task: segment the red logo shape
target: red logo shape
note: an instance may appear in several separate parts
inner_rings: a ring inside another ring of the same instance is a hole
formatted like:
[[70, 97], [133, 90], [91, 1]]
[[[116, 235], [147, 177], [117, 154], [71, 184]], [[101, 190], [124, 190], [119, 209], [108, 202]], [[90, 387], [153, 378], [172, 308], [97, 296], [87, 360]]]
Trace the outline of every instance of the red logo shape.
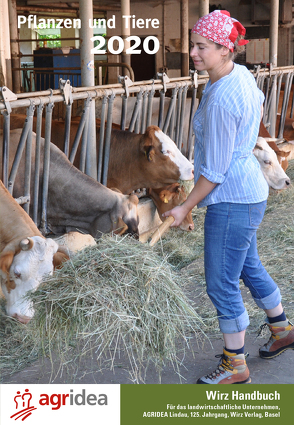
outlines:
[[14, 414], [9, 418], [13, 418], [16, 420], [22, 418], [22, 422], [23, 421], [29, 416], [32, 414], [32, 411], [38, 409], [33, 406], [30, 406], [30, 402], [32, 398], [32, 394], [29, 391], [29, 389], [25, 389], [25, 392], [21, 395], [20, 391], [17, 391], [17, 395], [13, 398], [16, 404], [16, 409], [17, 409], [21, 408]]

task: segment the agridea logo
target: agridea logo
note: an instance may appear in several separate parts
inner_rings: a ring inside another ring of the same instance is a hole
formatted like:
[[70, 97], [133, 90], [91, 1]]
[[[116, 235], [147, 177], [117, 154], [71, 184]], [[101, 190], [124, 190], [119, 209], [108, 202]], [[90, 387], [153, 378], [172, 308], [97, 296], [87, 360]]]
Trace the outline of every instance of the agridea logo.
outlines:
[[[59, 394], [55, 393], [51, 394], [45, 393], [40, 394], [39, 405], [42, 406], [51, 406], [52, 410], [59, 410], [63, 406], [86, 406], [84, 405], [93, 406], [108, 406], [108, 398], [106, 394], [86, 394], [86, 390], [82, 389], [81, 393], [74, 394], [74, 390], [71, 389], [69, 393], [63, 393]], [[32, 414], [32, 411], [37, 409], [37, 407], [31, 406], [31, 402], [33, 395], [29, 391], [29, 389], [25, 389], [25, 391], [22, 395], [19, 390], [14, 398], [17, 412], [13, 414], [10, 418], [16, 420], [22, 417], [22, 421]]]

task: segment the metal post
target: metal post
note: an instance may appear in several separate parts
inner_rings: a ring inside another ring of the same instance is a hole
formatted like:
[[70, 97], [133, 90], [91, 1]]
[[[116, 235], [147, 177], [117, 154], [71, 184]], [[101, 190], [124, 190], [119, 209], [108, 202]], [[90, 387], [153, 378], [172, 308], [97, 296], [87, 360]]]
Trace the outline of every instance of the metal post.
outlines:
[[120, 127], [121, 125], [121, 130], [125, 130], [126, 128], [126, 123], [127, 109], [127, 105], [128, 97], [126, 95], [122, 95], [122, 107], [121, 118], [121, 122]]
[[[8, 0], [9, 16], [10, 37], [11, 41], [10, 45], [11, 51], [11, 60], [12, 68], [20, 69], [20, 60], [19, 56], [18, 56], [20, 52], [19, 47], [19, 43], [16, 41], [18, 38], [17, 11], [16, 8], [16, 0]], [[12, 70], [12, 76], [13, 90], [16, 94], [21, 92], [21, 74], [19, 70]], [[12, 57], [16, 55], [18, 57]]]
[[176, 117], [176, 123], [175, 136], [175, 140], [174, 140], [179, 150], [180, 148], [179, 140], [180, 126], [180, 122], [182, 103], [182, 95], [183, 89], [182, 85], [179, 89], [178, 96], [177, 109], [176, 107], [177, 112]]
[[154, 88], [151, 88], [153, 89], [149, 92], [148, 99], [147, 114], [146, 123], [146, 127], [150, 126], [151, 124], [152, 115], [152, 111], [153, 99], [155, 92]]
[[160, 98], [159, 111], [158, 122], [158, 126], [161, 130], [163, 123], [164, 105], [165, 101], [165, 91], [161, 90], [160, 93]]
[[[122, 37], [124, 41], [124, 49], [122, 55], [122, 62], [131, 65], [131, 59], [129, 54], [126, 54], [126, 49], [130, 47], [130, 43], [125, 41], [125, 39], [131, 35], [131, 33], [130, 24], [129, 24], [127, 29], [126, 20], [122, 18], [121, 23], [121, 29]], [[121, 0], [121, 16], [129, 16], [131, 15], [130, 10], [130, 0]], [[124, 67], [122, 70], [123, 75], [126, 75], [126, 71]]]
[[181, 0], [181, 76], [188, 76], [189, 74], [189, 0]]
[[[84, 0], [79, 3], [79, 9], [81, 22], [80, 37], [81, 42], [80, 46], [81, 60], [81, 76], [82, 86], [86, 87], [95, 86], [94, 54], [90, 54], [93, 47], [93, 42], [90, 40], [93, 36], [93, 29], [90, 28], [89, 21], [93, 19], [93, 0]], [[96, 140], [96, 130], [95, 107], [95, 102], [92, 102], [89, 113], [88, 138], [86, 160], [86, 174], [94, 178], [97, 176], [97, 163]]]
[[17, 149], [12, 166], [9, 177], [8, 184], [8, 189], [11, 194], [13, 193], [13, 188], [17, 172], [22, 156], [23, 152], [26, 142], [30, 126], [29, 118], [27, 117], [25, 120], [25, 122], [18, 145]]
[[105, 126], [106, 110], [106, 106], [108, 102], [108, 97], [104, 95], [102, 102], [101, 120], [99, 140], [99, 147], [98, 162], [97, 181], [101, 184], [102, 172], [103, 157], [104, 143]]
[[148, 91], [145, 91], [143, 95], [142, 113], [141, 120], [141, 126], [140, 133], [143, 134], [145, 133], [146, 129], [147, 110], [148, 95]]
[[83, 133], [86, 121], [88, 118], [89, 111], [90, 97], [88, 97], [85, 101], [84, 109], [83, 110], [79, 125], [71, 150], [69, 157], [69, 161], [72, 163], [74, 162], [76, 153], [79, 145], [82, 134]]
[[186, 155], [187, 157], [190, 161], [192, 160], [193, 152], [193, 145], [192, 140], [193, 126], [194, 108], [195, 108], [197, 92], [197, 87], [193, 87], [192, 93], [191, 104], [189, 122], [189, 128], [187, 144], [187, 151]]
[[209, 12], [209, 0], [199, 0], [199, 17], [201, 17], [207, 15]]
[[[29, 123], [29, 128], [26, 145], [25, 162], [25, 168], [24, 189], [24, 196], [26, 197], [30, 197], [31, 174], [31, 168], [32, 146], [32, 138], [33, 116], [35, 108], [35, 107], [34, 103], [31, 103], [31, 105], [28, 109], [28, 114], [27, 112]], [[26, 202], [23, 208], [28, 214], [29, 212], [29, 202]]]
[[9, 114], [6, 110], [2, 112], [4, 118], [3, 135], [3, 159], [2, 178], [3, 183], [7, 189], [8, 187], [8, 173], [9, 155], [10, 135], [10, 112]]
[[35, 169], [34, 188], [33, 211], [33, 220], [37, 225], [38, 219], [38, 210], [39, 190], [39, 186], [40, 164], [40, 154], [41, 140], [42, 120], [43, 106], [45, 106], [41, 103], [37, 108], [37, 114], [36, 135], [35, 158]]
[[49, 103], [46, 107], [45, 132], [44, 154], [43, 165], [43, 179], [42, 202], [42, 206], [41, 219], [40, 230], [45, 236], [48, 232], [47, 223], [47, 205], [48, 201], [49, 181], [50, 157], [51, 128], [52, 122], [52, 111], [55, 103]]
[[107, 123], [105, 139], [105, 147], [104, 156], [103, 171], [102, 184], [106, 186], [107, 185], [108, 169], [110, 153], [111, 132], [112, 130], [112, 120], [113, 104], [115, 96], [116, 95], [112, 94], [109, 99], [108, 106]]
[[12, 89], [11, 59], [10, 43], [10, 39], [9, 26], [6, 24], [9, 22], [8, 5], [8, 0], [1, 0], [0, 3], [0, 86], [6, 86], [10, 89]]
[[138, 118], [139, 110], [141, 106], [142, 96], [142, 92], [140, 89], [140, 91], [137, 95], [137, 99], [134, 107], [128, 131], [131, 132], [133, 132]]
[[[167, 133], [168, 128], [170, 124], [172, 114], [173, 114], [175, 108], [177, 95], [178, 89], [178, 87], [177, 87], [173, 89], [171, 98], [169, 106], [163, 127], [162, 129], [163, 133]], [[170, 137], [172, 138], [171, 134]]]
[[278, 45], [278, 31], [279, 9], [279, 0], [271, 0], [270, 3], [270, 48], [269, 46], [270, 52], [270, 62], [274, 68], [277, 67]]

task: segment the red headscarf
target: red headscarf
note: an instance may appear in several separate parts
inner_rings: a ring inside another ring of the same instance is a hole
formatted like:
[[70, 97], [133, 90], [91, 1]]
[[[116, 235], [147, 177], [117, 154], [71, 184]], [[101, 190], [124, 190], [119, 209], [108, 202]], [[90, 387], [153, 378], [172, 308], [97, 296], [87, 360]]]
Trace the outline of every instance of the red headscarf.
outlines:
[[[235, 51], [234, 50], [234, 44], [239, 34], [245, 36], [246, 30], [243, 26], [239, 21], [235, 19], [230, 17], [230, 13], [225, 10], [216, 10], [202, 17], [197, 21], [192, 30], [192, 32], [200, 35], [218, 44], [228, 47], [231, 52]], [[239, 40], [238, 45], [245, 45], [250, 41], [242, 39], [243, 40]]]

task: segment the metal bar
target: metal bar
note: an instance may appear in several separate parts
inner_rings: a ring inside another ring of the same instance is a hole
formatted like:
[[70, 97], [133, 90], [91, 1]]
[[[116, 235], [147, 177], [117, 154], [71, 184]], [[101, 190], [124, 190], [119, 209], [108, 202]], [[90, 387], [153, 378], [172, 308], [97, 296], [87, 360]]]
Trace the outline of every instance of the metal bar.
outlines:
[[126, 125], [127, 107], [127, 103], [128, 97], [126, 95], [122, 95], [122, 103], [121, 120], [121, 125], [120, 123], [121, 130], [125, 130], [126, 129]]
[[82, 135], [81, 143], [80, 160], [79, 168], [84, 174], [85, 172], [86, 166], [86, 162], [87, 144], [88, 138], [89, 118], [90, 104], [92, 100], [90, 97], [90, 101], [88, 105], [86, 105], [86, 108], [88, 108], [88, 110], [86, 114], [86, 118], [84, 127]]
[[173, 89], [171, 98], [169, 106], [163, 127], [162, 129], [163, 133], [167, 133], [168, 127], [169, 126], [172, 114], [174, 112], [176, 101], [178, 89], [178, 87], [177, 87]]
[[159, 111], [158, 122], [158, 126], [161, 130], [163, 121], [164, 107], [165, 97], [165, 93], [162, 89], [160, 92], [160, 100]]
[[98, 160], [97, 181], [101, 183], [102, 173], [103, 156], [104, 142], [105, 126], [106, 110], [106, 106], [108, 102], [108, 97], [104, 95], [102, 102], [101, 121], [100, 130], [99, 149]]
[[17, 198], [14, 198], [15, 201], [20, 205], [26, 204], [26, 203], [30, 202], [30, 196], [21, 196]]
[[188, 136], [187, 147], [188, 150], [186, 155], [191, 162], [193, 155], [193, 145], [192, 141], [193, 127], [194, 107], [195, 108], [197, 92], [197, 87], [193, 87], [192, 92], [191, 105], [190, 109], [189, 126]]
[[267, 122], [268, 109], [269, 99], [268, 100], [269, 94], [269, 89], [270, 77], [267, 77], [266, 80], [265, 101], [264, 104], [263, 117], [263, 121], [264, 123]]
[[151, 88], [153, 89], [149, 92], [148, 97], [147, 115], [146, 122], [146, 128], [147, 128], [151, 125], [152, 115], [152, 110], [153, 100], [155, 92], [154, 88]]
[[175, 140], [174, 140], [178, 148], [180, 149], [179, 144], [179, 133], [180, 123], [180, 119], [182, 104], [182, 97], [183, 87], [180, 87], [179, 89], [177, 106], [176, 123], [175, 136]]
[[[32, 136], [33, 116], [35, 108], [35, 105], [32, 103], [27, 112], [28, 119], [30, 124], [27, 139], [26, 145], [25, 162], [25, 166], [24, 187], [24, 196], [30, 196], [31, 171], [32, 149]], [[27, 202], [23, 207], [26, 212], [29, 213], [29, 202]]]
[[71, 150], [69, 157], [69, 160], [72, 164], [74, 161], [75, 157], [80, 141], [87, 117], [88, 109], [87, 105], [91, 99], [88, 97], [85, 102], [84, 108], [82, 114], [79, 125]]
[[275, 137], [276, 117], [277, 116], [276, 105], [277, 84], [277, 74], [272, 77], [272, 81], [269, 99], [268, 108], [268, 115], [267, 113], [269, 124], [270, 122], [270, 127], [268, 130], [271, 136], [271, 137]]
[[283, 136], [285, 121], [289, 99], [290, 92], [293, 78], [293, 72], [292, 72], [288, 74], [287, 73], [287, 78], [286, 82], [285, 87], [283, 102], [281, 114], [280, 124], [279, 129], [278, 138], [283, 138]]
[[143, 92], [141, 89], [137, 96], [137, 101], [139, 105], [138, 110], [137, 116], [136, 119], [134, 132], [137, 134], [140, 132], [140, 126], [142, 111], [142, 106]]
[[147, 110], [148, 94], [148, 92], [146, 91], [144, 91], [143, 96], [142, 108], [141, 125], [140, 133], [143, 134], [145, 133], [146, 129]]
[[278, 84], [277, 89], [276, 110], [278, 112], [279, 101], [280, 95], [281, 85], [283, 77], [284, 74], [282, 73], [281, 72], [278, 76]]
[[51, 128], [52, 120], [52, 111], [55, 103], [49, 103], [46, 107], [45, 132], [44, 154], [43, 171], [43, 180], [42, 201], [41, 222], [40, 226], [40, 230], [45, 236], [48, 232], [47, 223], [47, 205], [48, 201], [49, 181], [50, 157]]
[[139, 101], [139, 97], [138, 99], [140, 92], [142, 96], [142, 92], [141, 91], [139, 91], [135, 105], [135, 107], [134, 107], [128, 131], [131, 132], [133, 132], [137, 118], [139, 111], [140, 102]]
[[30, 124], [28, 118], [26, 118], [17, 149], [15, 156], [10, 173], [8, 183], [8, 189], [11, 194], [13, 193], [13, 188], [17, 172], [22, 156], [26, 141], [29, 130]]
[[37, 226], [38, 218], [38, 213], [39, 191], [39, 182], [40, 174], [41, 146], [41, 138], [42, 122], [43, 104], [39, 104], [37, 108], [37, 112], [36, 135], [35, 158], [35, 167], [34, 188], [33, 211], [33, 220]]
[[108, 104], [107, 125], [106, 129], [105, 142], [104, 158], [103, 167], [103, 171], [102, 184], [106, 186], [107, 184], [108, 168], [109, 164], [110, 150], [111, 137], [112, 123], [112, 118], [113, 104], [115, 96], [116, 95], [112, 94], [109, 99]]
[[72, 103], [70, 103], [66, 105], [65, 124], [64, 143], [64, 152], [67, 157], [68, 157], [69, 153], [69, 147], [70, 135], [71, 119]]
[[187, 85], [183, 87], [181, 103], [180, 123], [179, 127], [178, 146], [181, 151], [182, 151], [182, 143], [183, 135], [184, 119], [186, 102], [188, 86]]
[[3, 129], [3, 157], [2, 162], [3, 160], [2, 175], [2, 180], [5, 187], [8, 188], [8, 178], [9, 156], [10, 134], [10, 113], [6, 110], [2, 112], [4, 118]]

